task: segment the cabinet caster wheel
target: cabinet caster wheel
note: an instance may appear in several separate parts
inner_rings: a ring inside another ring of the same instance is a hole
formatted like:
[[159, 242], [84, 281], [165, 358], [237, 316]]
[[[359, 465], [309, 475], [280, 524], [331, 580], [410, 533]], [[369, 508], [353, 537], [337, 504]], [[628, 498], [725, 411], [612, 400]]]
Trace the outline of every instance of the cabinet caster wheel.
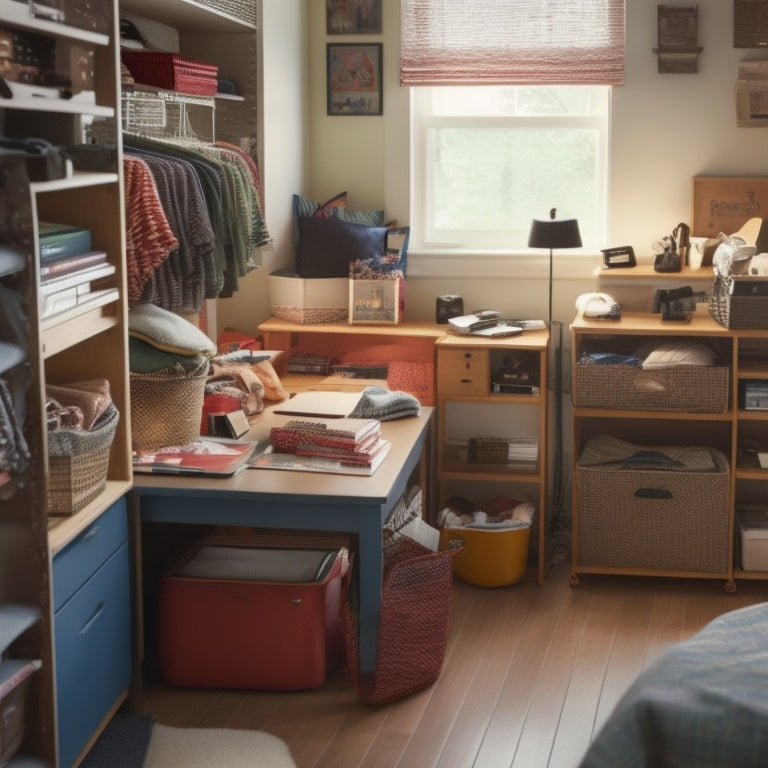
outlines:
[[727, 581], [724, 585], [724, 591], [729, 594], [734, 594], [736, 591], [736, 585], [735, 581], [731, 580], [732, 581]]
[[571, 575], [569, 580], [569, 584], [571, 588], [577, 588], [579, 585], [579, 579], [578, 575], [574, 574], [572, 575]]

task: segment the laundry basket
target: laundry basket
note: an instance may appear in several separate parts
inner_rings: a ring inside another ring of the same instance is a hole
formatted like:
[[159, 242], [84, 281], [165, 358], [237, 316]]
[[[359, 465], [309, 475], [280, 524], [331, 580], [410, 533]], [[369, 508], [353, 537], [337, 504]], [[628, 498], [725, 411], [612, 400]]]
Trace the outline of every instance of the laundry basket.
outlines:
[[360, 673], [358, 629], [356, 620], [347, 600], [344, 610], [347, 665], [359, 700], [372, 706], [391, 703], [432, 684], [438, 677], [442, 668], [449, 628], [452, 581], [452, 560], [458, 549], [435, 553], [407, 537], [400, 537], [385, 545], [382, 599], [379, 623], [377, 661], [374, 674]]

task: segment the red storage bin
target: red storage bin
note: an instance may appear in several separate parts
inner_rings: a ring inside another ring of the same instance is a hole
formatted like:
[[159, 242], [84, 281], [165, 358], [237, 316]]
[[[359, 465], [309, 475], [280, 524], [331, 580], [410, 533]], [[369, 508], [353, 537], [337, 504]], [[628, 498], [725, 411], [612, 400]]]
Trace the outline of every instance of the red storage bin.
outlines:
[[158, 659], [161, 676], [167, 684], [188, 687], [270, 690], [303, 690], [321, 686], [328, 672], [341, 661], [343, 646], [341, 607], [344, 580], [349, 570], [348, 549], [342, 546], [326, 546], [322, 538], [313, 543], [309, 537], [283, 538], [279, 545], [265, 542], [270, 537], [214, 536], [203, 539], [160, 581], [158, 600]]
[[137, 50], [122, 48], [121, 59], [136, 82], [167, 90], [202, 96], [214, 96], [218, 89], [218, 66], [204, 63], [183, 57], [175, 53], [145, 50]]

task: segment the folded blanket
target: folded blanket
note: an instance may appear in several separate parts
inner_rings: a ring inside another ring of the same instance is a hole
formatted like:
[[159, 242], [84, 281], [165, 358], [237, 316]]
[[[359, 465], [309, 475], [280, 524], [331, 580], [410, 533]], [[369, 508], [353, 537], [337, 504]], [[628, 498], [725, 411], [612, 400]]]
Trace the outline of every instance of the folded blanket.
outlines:
[[363, 389], [360, 400], [349, 415], [350, 418], [368, 418], [384, 421], [420, 415], [421, 410], [420, 401], [414, 396], [402, 391], [393, 391], [381, 386], [370, 386]]

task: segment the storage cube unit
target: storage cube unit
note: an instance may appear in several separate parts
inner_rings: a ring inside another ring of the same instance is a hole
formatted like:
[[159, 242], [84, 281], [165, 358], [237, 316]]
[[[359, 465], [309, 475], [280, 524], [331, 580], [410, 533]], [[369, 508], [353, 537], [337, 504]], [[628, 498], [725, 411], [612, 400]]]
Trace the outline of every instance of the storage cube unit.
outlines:
[[768, 571], [768, 508], [746, 507], [736, 509], [736, 518], [739, 535], [741, 566], [745, 571]]
[[212, 537], [202, 540], [160, 580], [158, 599], [158, 657], [161, 675], [166, 683], [186, 687], [279, 690], [300, 690], [318, 687], [342, 656], [341, 606], [343, 585], [349, 566], [347, 548], [300, 544], [280, 546], [266, 545], [260, 537]]
[[578, 509], [578, 543], [575, 565], [629, 571], [674, 571], [718, 575], [729, 573], [728, 548], [730, 523], [729, 506], [730, 475], [727, 460], [719, 451], [711, 449], [716, 471], [628, 469], [618, 465], [577, 465], [575, 478]]

